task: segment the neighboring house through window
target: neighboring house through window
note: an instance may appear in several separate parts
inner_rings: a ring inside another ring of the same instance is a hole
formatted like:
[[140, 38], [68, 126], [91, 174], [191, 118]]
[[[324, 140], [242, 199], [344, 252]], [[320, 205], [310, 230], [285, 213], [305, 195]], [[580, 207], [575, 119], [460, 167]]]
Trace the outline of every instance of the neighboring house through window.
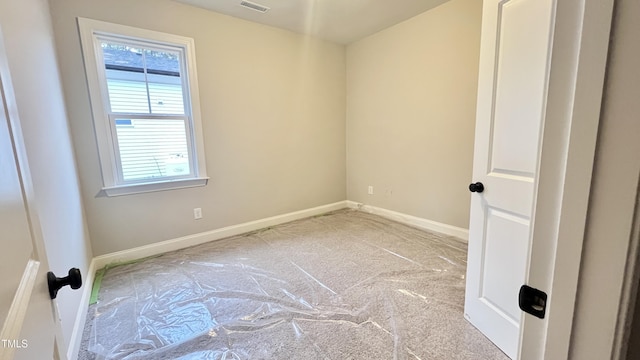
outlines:
[[194, 41], [188, 38], [88, 19], [78, 18], [79, 24], [103, 179], [105, 193], [110, 196], [205, 185], [208, 179], [206, 175], [196, 76]]

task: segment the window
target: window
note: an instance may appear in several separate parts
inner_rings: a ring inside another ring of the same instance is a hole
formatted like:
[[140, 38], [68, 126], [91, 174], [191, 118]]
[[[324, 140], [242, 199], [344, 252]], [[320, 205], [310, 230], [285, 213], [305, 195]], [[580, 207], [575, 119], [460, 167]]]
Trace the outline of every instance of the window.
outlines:
[[87, 19], [78, 18], [89, 89], [105, 193], [110, 196], [206, 185], [208, 179], [206, 175], [196, 76], [194, 41], [189, 38]]

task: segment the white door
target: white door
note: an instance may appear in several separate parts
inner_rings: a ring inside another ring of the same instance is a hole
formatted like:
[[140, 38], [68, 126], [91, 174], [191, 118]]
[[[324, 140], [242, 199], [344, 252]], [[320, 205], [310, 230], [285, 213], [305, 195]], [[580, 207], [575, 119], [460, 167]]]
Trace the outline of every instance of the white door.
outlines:
[[479, 83], [473, 173], [473, 182], [482, 182], [485, 191], [472, 193], [465, 307], [465, 317], [511, 358], [517, 358], [522, 313], [518, 306], [519, 289], [526, 281], [531, 241], [531, 226], [539, 159], [540, 138], [545, 110], [551, 43], [551, 32], [554, 0], [484, 0], [483, 9]]
[[59, 358], [55, 349], [54, 340], [58, 329], [55, 322], [53, 304], [49, 296], [46, 275], [48, 268], [41, 238], [39, 237], [37, 217], [29, 207], [27, 199], [30, 191], [30, 179], [21, 140], [21, 136], [2, 36], [0, 32], [0, 238], [0, 273], [3, 277], [0, 283], [0, 321], [2, 328], [0, 335], [0, 359], [46, 359]]

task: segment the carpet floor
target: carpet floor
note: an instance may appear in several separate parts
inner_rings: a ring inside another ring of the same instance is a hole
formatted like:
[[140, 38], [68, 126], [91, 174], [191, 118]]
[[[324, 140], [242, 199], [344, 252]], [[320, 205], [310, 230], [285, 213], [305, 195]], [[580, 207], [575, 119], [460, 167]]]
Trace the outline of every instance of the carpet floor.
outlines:
[[509, 359], [463, 318], [464, 291], [466, 264], [466, 244], [452, 237], [426, 232], [373, 215], [353, 210], [342, 210], [173, 252], [132, 264], [111, 268], [105, 273], [96, 303], [89, 307], [79, 359], [413, 359]]

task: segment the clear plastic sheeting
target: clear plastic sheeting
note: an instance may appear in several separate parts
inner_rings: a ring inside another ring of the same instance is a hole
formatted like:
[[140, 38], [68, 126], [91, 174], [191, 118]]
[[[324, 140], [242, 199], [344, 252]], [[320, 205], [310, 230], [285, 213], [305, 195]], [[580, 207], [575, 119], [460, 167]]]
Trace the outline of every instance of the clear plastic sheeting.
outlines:
[[482, 359], [507, 359], [504, 355], [463, 318], [466, 253], [466, 245], [455, 238], [429, 233], [372, 215], [352, 210], [343, 210], [186, 249], [136, 263], [109, 269], [104, 276], [97, 303], [90, 307], [81, 359]]

